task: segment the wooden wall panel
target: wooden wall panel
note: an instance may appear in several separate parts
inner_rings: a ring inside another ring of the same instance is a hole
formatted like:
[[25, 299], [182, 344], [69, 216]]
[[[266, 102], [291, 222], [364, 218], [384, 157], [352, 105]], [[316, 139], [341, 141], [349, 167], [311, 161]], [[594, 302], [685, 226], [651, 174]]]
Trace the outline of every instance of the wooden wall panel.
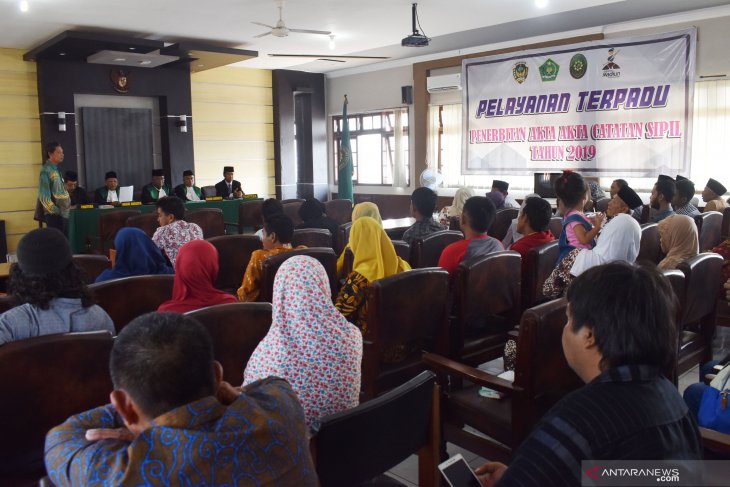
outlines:
[[[36, 63], [22, 61], [23, 50], [14, 49], [0, 49], [0, 219], [6, 222], [8, 252], [14, 252], [21, 237], [30, 230], [37, 227], [37, 223], [33, 219], [33, 212], [37, 196], [38, 175], [42, 161], [42, 151], [40, 140], [39, 103], [37, 94]], [[4, 261], [6, 256], [2, 255], [0, 261]]]
[[223, 67], [193, 74], [191, 80], [194, 132], [195, 169], [197, 185], [201, 186], [214, 184], [222, 179], [222, 168], [227, 165], [234, 166], [236, 179], [242, 182], [244, 193], [258, 193], [262, 198], [274, 194], [274, 152], [273, 111], [271, 89], [272, 78], [271, 71], [228, 67]]

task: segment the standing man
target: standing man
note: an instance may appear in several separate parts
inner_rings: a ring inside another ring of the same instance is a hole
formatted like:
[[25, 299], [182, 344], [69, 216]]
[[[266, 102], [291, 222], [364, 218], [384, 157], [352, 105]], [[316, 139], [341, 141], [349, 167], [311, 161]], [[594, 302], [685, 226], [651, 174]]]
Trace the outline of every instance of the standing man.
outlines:
[[157, 202], [158, 199], [171, 195], [170, 186], [165, 184], [164, 170], [160, 169], [152, 169], [152, 182], [144, 186], [142, 190], [141, 200], [142, 204], [149, 204]]
[[183, 173], [183, 179], [184, 183], [175, 187], [174, 192], [177, 197], [184, 201], [201, 201], [205, 199], [200, 188], [194, 185], [194, 174], [192, 170], [185, 170]]
[[55, 228], [61, 231], [66, 235], [70, 204], [70, 197], [64, 185], [61, 173], [57, 166], [64, 160], [64, 154], [61, 145], [57, 142], [49, 142], [45, 147], [45, 151], [47, 159], [42, 167], [39, 178], [38, 198], [43, 208], [45, 221], [48, 227]]
[[72, 208], [76, 208], [80, 205], [90, 204], [91, 201], [87, 194], [86, 190], [78, 185], [78, 176], [76, 172], [72, 171], [66, 171], [64, 175], [65, 177], [65, 187], [70, 196], [70, 204]]
[[216, 195], [225, 199], [242, 198], [244, 194], [241, 187], [241, 183], [233, 179], [234, 175], [234, 168], [231, 166], [225, 166], [223, 173], [225, 179], [215, 185]]
[[520, 208], [520, 206], [515, 199], [510, 196], [508, 192], [509, 184], [508, 182], [499, 180], [493, 180], [491, 191], [498, 191], [504, 195], [504, 208]]
[[115, 171], [110, 171], [105, 174], [105, 186], [98, 188], [95, 192], [95, 204], [100, 205], [108, 204], [119, 205], [119, 189], [117, 175]]

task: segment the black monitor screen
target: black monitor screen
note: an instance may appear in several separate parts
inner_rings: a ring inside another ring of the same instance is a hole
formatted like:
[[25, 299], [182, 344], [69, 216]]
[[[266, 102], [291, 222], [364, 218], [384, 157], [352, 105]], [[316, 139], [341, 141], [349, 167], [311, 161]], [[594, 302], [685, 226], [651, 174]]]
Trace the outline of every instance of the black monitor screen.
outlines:
[[554, 183], [563, 173], [534, 173], [534, 192], [543, 198], [557, 198], [554, 188]]

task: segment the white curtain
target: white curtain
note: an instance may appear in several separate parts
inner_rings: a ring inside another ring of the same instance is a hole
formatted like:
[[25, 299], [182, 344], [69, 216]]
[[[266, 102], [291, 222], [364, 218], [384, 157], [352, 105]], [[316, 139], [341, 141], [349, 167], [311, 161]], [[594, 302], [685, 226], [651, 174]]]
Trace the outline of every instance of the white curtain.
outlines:
[[443, 132], [441, 140], [441, 154], [442, 166], [441, 171], [444, 178], [444, 186], [453, 187], [464, 185], [465, 182], [461, 172], [462, 134], [462, 104], [453, 104], [451, 105], [443, 105], [441, 116], [443, 128]]
[[691, 172], [689, 176], [695, 183], [696, 190], [701, 192], [707, 180], [711, 177], [720, 181], [726, 186], [730, 186], [730, 164], [727, 164], [727, 139], [730, 132], [730, 81], [726, 80], [699, 82], [695, 84], [694, 113], [691, 158]]
[[393, 167], [393, 176], [392, 174], [393, 187], [407, 187], [406, 160], [407, 138], [404, 137], [402, 119], [403, 111], [395, 109], [394, 112], [394, 144]]

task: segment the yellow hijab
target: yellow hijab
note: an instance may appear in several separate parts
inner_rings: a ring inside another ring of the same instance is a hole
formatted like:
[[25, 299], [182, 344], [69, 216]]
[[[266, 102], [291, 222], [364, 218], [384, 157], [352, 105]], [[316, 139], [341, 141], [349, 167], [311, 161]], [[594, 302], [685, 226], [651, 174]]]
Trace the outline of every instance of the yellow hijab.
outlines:
[[382, 225], [382, 220], [377, 205], [371, 202], [362, 202], [354, 206], [351, 219], [353, 223], [354, 222], [361, 217], [365, 216], [370, 217], [376, 220], [381, 227]]
[[354, 256], [353, 270], [364, 276], [370, 282], [402, 272], [410, 269], [409, 264], [397, 256], [391, 240], [376, 220], [371, 217], [361, 217], [354, 221], [350, 234], [349, 243]]

